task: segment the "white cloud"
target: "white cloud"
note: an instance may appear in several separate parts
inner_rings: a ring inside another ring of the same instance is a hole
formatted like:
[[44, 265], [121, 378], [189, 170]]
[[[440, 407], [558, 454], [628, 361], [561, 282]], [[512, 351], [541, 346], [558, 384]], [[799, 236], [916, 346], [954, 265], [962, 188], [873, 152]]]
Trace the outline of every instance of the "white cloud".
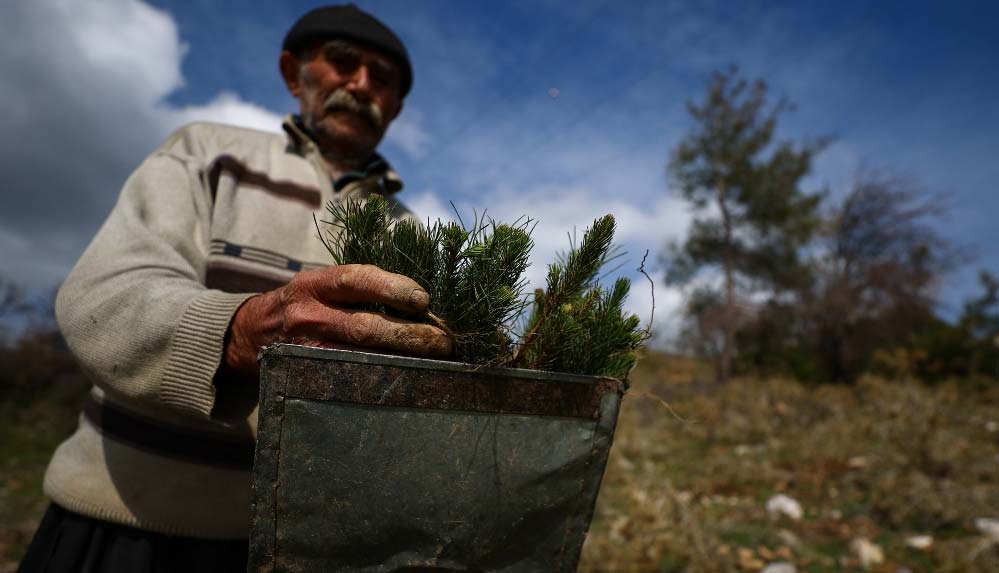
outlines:
[[397, 146], [415, 160], [423, 158], [432, 139], [429, 133], [424, 127], [422, 116], [418, 111], [404, 111], [391, 125], [385, 137], [385, 142]]
[[[62, 34], [66, 34], [78, 49], [75, 55], [89, 68], [102, 70], [102, 79], [131, 90], [144, 104], [151, 104], [183, 84], [179, 61], [186, 49], [180, 41], [176, 24], [168, 13], [136, 0], [108, 0], [93, 2], [81, 2], [70, 0], [53, 0], [49, 2], [36, 2], [41, 10], [51, 10], [49, 23]], [[53, 34], [51, 29], [43, 37]], [[59, 54], [63, 58], [69, 54]]]
[[106, 0], [87, 2], [64, 0], [0, 3], [0, 75], [7, 79], [0, 93], [0, 144], [0, 169], [5, 174], [0, 203], [0, 272], [31, 288], [50, 288], [62, 279], [110, 209], [127, 174], [171, 131], [193, 119], [217, 121], [274, 131], [280, 128], [280, 116], [231, 93], [221, 93], [203, 105], [176, 107], [165, 98], [184, 84], [180, 63], [186, 50], [171, 14], [138, 0]]
[[421, 191], [407, 191], [402, 199], [410, 209], [420, 220], [427, 221], [443, 220], [448, 221], [454, 220], [454, 212], [449, 204], [441, 200], [439, 194], [429, 190]]
[[177, 127], [195, 121], [211, 121], [277, 133], [281, 132], [282, 117], [276, 113], [254, 104], [244, 101], [236, 94], [229, 92], [222, 92], [211, 101], [206, 104], [197, 106], [188, 106], [178, 109], [164, 108], [164, 121], [166, 126], [172, 124]]

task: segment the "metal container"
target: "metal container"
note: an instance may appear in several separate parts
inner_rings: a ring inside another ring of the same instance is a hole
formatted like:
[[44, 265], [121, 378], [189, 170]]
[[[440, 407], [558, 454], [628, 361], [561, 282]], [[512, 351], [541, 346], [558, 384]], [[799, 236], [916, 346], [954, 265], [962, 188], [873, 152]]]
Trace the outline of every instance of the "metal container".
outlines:
[[609, 453], [624, 387], [615, 379], [515, 369], [490, 369], [459, 363], [278, 344], [263, 351], [261, 359], [261, 403], [254, 469], [250, 572], [407, 571], [575, 571]]

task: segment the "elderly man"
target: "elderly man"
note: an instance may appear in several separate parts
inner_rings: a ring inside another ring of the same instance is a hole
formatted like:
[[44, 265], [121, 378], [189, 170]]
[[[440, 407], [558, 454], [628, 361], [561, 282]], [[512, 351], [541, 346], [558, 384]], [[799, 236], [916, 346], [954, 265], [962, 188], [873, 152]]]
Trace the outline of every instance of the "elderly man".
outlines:
[[398, 217], [407, 212], [393, 197], [402, 187], [398, 177], [375, 150], [411, 87], [412, 73], [408, 53], [396, 35], [376, 19], [351, 5], [319, 8], [304, 15], [286, 34], [279, 67], [290, 93], [300, 101], [300, 116], [288, 118], [281, 136], [221, 125], [195, 124], [180, 129], [138, 167], [125, 184], [115, 208], [62, 287], [57, 300], [57, 319], [70, 347], [95, 385], [76, 432], [56, 450], [43, 486], [52, 501], [20, 571], [245, 571], [258, 371], [255, 358], [260, 347], [280, 340], [327, 346], [345, 345], [427, 356], [447, 355], [450, 341], [440, 329], [355, 309], [358, 302], [377, 302], [412, 312], [427, 308], [428, 295], [412, 280], [368, 266], [327, 267], [325, 247], [316, 239], [311, 217], [327, 202], [384, 194]]

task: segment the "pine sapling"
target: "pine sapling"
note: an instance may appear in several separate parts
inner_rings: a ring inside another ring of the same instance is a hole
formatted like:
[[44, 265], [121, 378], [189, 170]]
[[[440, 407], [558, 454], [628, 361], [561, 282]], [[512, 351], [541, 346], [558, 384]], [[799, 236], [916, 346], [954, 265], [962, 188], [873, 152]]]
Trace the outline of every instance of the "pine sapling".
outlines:
[[[546, 289], [535, 290], [532, 302], [524, 293], [527, 284], [523, 276], [530, 262], [532, 220], [523, 219], [510, 226], [477, 216], [470, 227], [438, 221], [424, 225], [408, 219], [393, 221], [384, 198], [374, 195], [364, 202], [331, 203], [326, 207], [332, 217], [324, 233], [316, 220], [317, 229], [335, 264], [369, 264], [412, 278], [430, 294], [430, 307], [425, 317], [405, 316], [440, 326], [454, 339], [454, 360], [482, 365], [519, 367], [625, 378], [637, 359], [637, 352], [648, 337], [637, 316], [625, 313], [623, 305], [631, 285], [629, 279], [619, 277], [609, 290], [598, 284], [597, 277], [609, 258], [616, 223], [610, 215], [598, 219], [561, 261], [549, 265]], [[515, 336], [512, 325], [523, 322], [523, 336]], [[393, 308], [377, 307], [379, 311], [398, 314]], [[521, 319], [528, 305], [532, 309], [526, 321]]]

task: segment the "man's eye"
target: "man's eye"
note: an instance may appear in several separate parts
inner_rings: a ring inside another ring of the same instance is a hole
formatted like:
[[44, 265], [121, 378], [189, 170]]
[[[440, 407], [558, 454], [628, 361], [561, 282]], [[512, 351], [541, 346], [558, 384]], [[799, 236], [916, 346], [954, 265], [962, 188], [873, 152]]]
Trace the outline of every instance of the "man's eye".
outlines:
[[383, 70], [382, 70], [376, 68], [372, 70], [371, 76], [374, 81], [380, 84], [385, 85], [389, 83], [390, 79], [390, 75]]
[[394, 85], [394, 83], [398, 81], [398, 75], [395, 69], [387, 65], [379, 63], [376, 63], [370, 67], [372, 79], [382, 85]]
[[349, 72], [357, 69], [360, 64], [360, 54], [352, 50], [335, 46], [326, 50], [325, 55], [328, 62], [340, 72]]

